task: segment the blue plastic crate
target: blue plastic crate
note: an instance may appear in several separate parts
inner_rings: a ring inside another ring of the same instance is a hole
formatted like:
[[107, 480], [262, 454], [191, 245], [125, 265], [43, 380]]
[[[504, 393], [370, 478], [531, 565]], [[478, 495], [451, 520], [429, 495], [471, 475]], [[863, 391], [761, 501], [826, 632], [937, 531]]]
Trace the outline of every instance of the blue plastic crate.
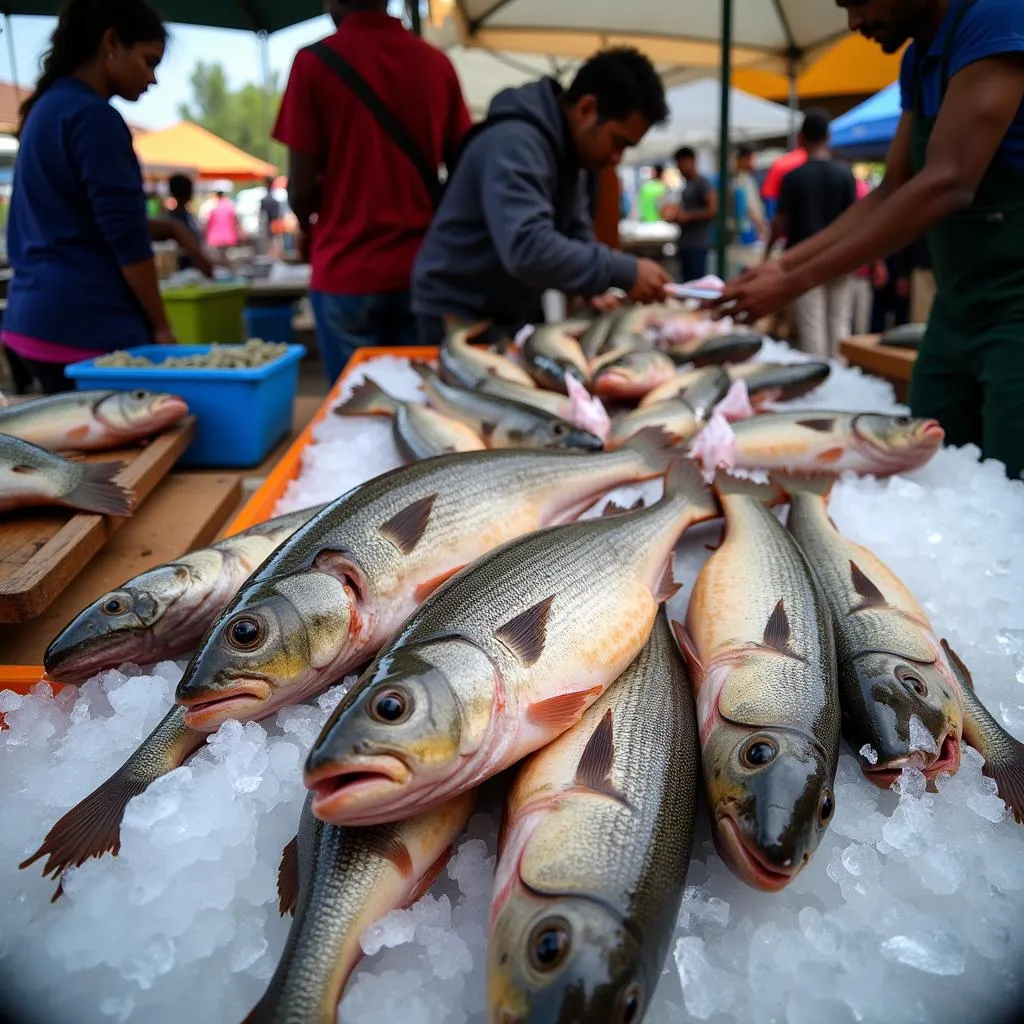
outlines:
[[[302, 345], [291, 345], [282, 357], [255, 369], [214, 369], [125, 367], [97, 367], [92, 359], [69, 365], [65, 371], [79, 389], [147, 390], [172, 392], [183, 398], [198, 421], [195, 439], [179, 460], [179, 465], [236, 468], [248, 468], [259, 464], [291, 429], [299, 363], [306, 351]], [[168, 357], [207, 353], [212, 345], [154, 345], [127, 349], [128, 353], [161, 362]]]

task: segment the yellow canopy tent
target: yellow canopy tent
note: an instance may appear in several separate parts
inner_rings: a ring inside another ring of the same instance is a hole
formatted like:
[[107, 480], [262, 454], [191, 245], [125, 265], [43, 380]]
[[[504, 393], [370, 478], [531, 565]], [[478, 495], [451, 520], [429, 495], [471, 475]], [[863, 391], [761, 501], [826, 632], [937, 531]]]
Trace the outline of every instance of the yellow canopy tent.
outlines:
[[150, 132], [135, 139], [136, 152], [143, 167], [187, 166], [196, 168], [199, 177], [206, 179], [225, 179], [234, 182], [252, 182], [275, 176], [278, 170], [275, 166], [248, 154], [194, 123], [183, 121], [165, 130]]

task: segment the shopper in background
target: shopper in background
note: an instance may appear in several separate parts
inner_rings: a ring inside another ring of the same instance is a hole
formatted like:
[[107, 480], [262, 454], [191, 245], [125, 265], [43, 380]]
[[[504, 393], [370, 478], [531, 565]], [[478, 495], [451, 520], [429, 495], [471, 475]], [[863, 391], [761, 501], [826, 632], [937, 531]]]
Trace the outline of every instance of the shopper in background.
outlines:
[[661, 221], [661, 207], [668, 188], [664, 180], [665, 169], [663, 165], [657, 164], [650, 168], [649, 176], [638, 189], [637, 196], [637, 219], [643, 223], [657, 223]]
[[[167, 218], [182, 225], [197, 245], [201, 243], [201, 235], [197, 221], [189, 208], [194, 196], [194, 185], [190, 178], [182, 174], [175, 174], [168, 179], [168, 189], [172, 204], [167, 213]], [[196, 266], [188, 252], [182, 252], [179, 257], [178, 269], [183, 270]]]
[[226, 256], [227, 250], [239, 246], [240, 234], [237, 213], [234, 202], [224, 191], [218, 190], [215, 194], [216, 200], [209, 212], [206, 224], [206, 243], [209, 248], [219, 253], [222, 258]]
[[260, 213], [259, 217], [260, 229], [260, 235], [264, 250], [270, 252], [274, 241], [276, 226], [282, 215], [281, 205], [274, 195], [274, 178], [268, 177], [265, 182], [265, 195], [260, 201]]
[[150, 239], [171, 236], [186, 245], [186, 232], [169, 220], [148, 221], [142, 176], [127, 124], [109, 102], [114, 97], [136, 102], [156, 80], [155, 72], [164, 54], [167, 33], [159, 15], [142, 0], [71, 0], [61, 10], [36, 88], [23, 106], [7, 243], [14, 274], [9, 289], [2, 339], [6, 350], [29, 370], [48, 394], [73, 387], [63, 372], [65, 365], [115, 349], [174, 340], [160, 294]]
[[695, 280], [707, 274], [709, 240], [711, 225], [717, 215], [719, 202], [717, 192], [708, 179], [698, 173], [695, 150], [684, 146], [675, 153], [675, 160], [679, 171], [683, 178], [683, 187], [679, 200], [665, 205], [662, 210], [662, 216], [668, 222], [677, 224], [680, 228], [677, 246], [683, 281]]
[[730, 247], [736, 264], [742, 271], [760, 261], [762, 240], [767, 236], [768, 225], [755, 174], [756, 150], [748, 144], [737, 146], [735, 170], [730, 187]]
[[416, 342], [416, 327], [410, 306], [411, 270], [436, 207], [439, 165], [453, 164], [470, 121], [455, 71], [447, 57], [405, 29], [400, 21], [388, 16], [386, 0], [358, 2], [327, 1], [327, 9], [338, 29], [333, 36], [296, 54], [273, 137], [289, 148], [289, 197], [312, 268], [311, 297], [320, 349], [329, 381], [336, 379], [357, 346], [405, 345]]

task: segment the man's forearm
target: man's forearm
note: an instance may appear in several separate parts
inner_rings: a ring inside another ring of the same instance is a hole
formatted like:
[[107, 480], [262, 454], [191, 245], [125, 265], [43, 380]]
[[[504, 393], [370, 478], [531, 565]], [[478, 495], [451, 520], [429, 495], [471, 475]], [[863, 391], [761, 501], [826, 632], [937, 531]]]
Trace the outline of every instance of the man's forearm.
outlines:
[[168, 322], [159, 287], [154, 260], [148, 259], [138, 263], [120, 267], [123, 277], [143, 309], [155, 332], [165, 328]]
[[892, 191], [880, 187], [861, 200], [855, 203], [830, 225], [789, 250], [781, 257], [782, 265], [785, 270], [790, 270], [807, 263], [826, 250], [841, 242], [875, 213]]

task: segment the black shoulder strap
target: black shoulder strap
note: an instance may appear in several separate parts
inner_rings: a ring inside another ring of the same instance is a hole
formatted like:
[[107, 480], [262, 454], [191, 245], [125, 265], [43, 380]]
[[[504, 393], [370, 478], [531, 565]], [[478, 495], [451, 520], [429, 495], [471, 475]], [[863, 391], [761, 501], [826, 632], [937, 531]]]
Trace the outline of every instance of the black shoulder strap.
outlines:
[[310, 45], [307, 49], [314, 54], [343, 80], [374, 117], [381, 128], [404, 154], [422, 178], [432, 204], [436, 208], [440, 199], [441, 189], [437, 166], [433, 167], [401, 124], [361, 75], [334, 49], [324, 41]]

